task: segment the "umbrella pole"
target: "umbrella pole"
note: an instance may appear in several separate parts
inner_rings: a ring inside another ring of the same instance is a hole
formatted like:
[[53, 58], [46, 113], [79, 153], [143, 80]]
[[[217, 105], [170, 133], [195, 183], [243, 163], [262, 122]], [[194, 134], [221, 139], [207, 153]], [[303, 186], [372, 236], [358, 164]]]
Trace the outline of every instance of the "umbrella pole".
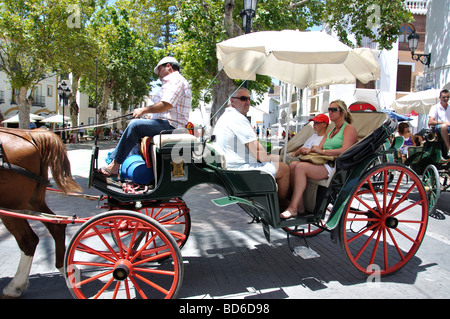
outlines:
[[288, 98], [287, 102], [288, 106], [288, 113], [286, 125], [286, 132], [284, 150], [283, 158], [283, 162], [286, 162], [287, 151], [287, 147], [289, 138], [289, 126], [291, 118], [291, 101], [292, 95], [293, 85], [289, 83], [288, 86], [287, 98]]

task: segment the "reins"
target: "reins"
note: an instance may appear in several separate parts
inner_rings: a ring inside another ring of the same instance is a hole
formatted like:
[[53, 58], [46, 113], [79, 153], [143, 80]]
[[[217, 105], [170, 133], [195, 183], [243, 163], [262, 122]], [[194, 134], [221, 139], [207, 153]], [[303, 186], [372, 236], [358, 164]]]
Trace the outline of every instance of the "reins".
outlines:
[[[66, 132], [70, 131], [87, 129], [101, 127], [118, 123], [122, 122], [121, 121], [121, 119], [130, 117], [131, 120], [132, 114], [132, 113], [116, 117], [112, 119], [104, 121], [101, 123], [89, 125], [83, 125], [67, 128], [49, 130], [56, 133], [57, 132]], [[129, 119], [125, 119], [128, 120], [130, 120]]]

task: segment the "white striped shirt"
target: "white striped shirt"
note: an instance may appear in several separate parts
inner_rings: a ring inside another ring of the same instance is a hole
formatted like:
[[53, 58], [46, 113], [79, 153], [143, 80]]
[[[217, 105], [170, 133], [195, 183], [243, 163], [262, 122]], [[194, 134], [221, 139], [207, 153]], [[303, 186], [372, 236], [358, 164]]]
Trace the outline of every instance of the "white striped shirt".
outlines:
[[162, 86], [158, 93], [152, 98], [153, 104], [162, 101], [171, 104], [173, 108], [161, 113], [153, 113], [151, 117], [153, 119], [167, 119], [174, 128], [185, 127], [189, 120], [189, 114], [191, 110], [192, 93], [190, 85], [184, 77], [177, 71], [175, 71], [161, 79]]

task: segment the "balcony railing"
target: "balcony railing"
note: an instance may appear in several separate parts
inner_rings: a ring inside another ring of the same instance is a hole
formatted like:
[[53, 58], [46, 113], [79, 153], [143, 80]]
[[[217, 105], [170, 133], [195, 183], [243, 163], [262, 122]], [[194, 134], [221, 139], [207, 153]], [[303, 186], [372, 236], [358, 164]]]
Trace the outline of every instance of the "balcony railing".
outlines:
[[427, 12], [427, 7], [429, 0], [406, 0], [404, 1], [406, 8], [410, 10], [412, 14], [426, 14]]
[[32, 105], [34, 106], [45, 107], [46, 103], [45, 102], [45, 96], [33, 96], [33, 101]]

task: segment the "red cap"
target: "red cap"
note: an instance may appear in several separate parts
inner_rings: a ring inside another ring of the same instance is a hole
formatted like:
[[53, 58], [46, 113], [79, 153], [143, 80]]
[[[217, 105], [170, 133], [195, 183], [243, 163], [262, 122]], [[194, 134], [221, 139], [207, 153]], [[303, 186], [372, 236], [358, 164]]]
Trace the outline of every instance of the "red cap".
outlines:
[[319, 114], [317, 115], [313, 118], [308, 121], [323, 122], [325, 122], [323, 123], [329, 124], [330, 121], [329, 120], [328, 116], [324, 114]]

